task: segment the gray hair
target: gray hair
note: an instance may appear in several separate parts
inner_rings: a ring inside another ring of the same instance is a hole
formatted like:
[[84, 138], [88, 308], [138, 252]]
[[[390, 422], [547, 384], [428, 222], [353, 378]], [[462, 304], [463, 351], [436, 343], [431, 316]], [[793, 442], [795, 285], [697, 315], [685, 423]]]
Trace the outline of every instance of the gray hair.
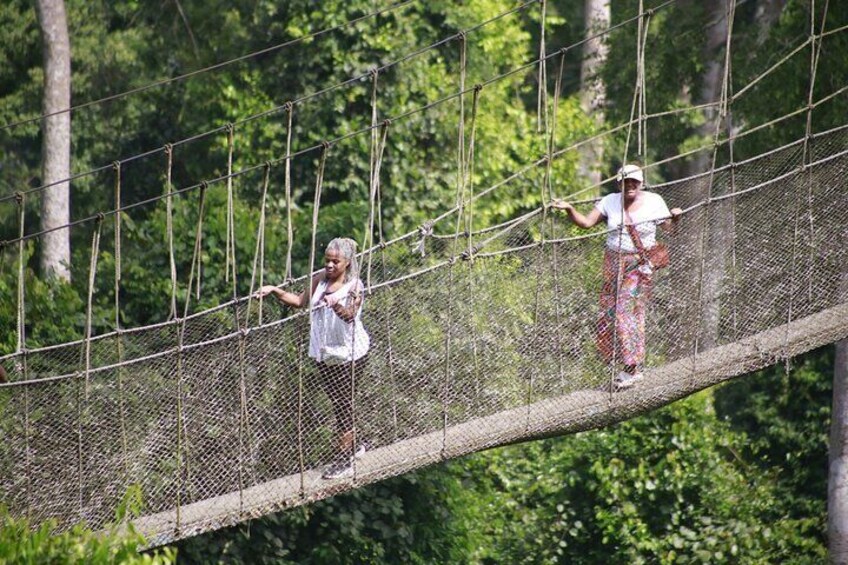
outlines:
[[348, 263], [344, 277], [344, 282], [349, 282], [359, 277], [359, 267], [356, 255], [357, 244], [353, 239], [347, 238], [335, 238], [328, 243], [326, 251], [337, 251], [343, 256]]

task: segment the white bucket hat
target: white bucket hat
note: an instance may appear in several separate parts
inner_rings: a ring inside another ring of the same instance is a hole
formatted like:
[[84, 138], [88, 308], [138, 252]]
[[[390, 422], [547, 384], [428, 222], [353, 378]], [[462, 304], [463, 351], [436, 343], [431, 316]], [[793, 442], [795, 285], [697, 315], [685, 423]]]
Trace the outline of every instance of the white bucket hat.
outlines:
[[644, 182], [644, 178], [642, 169], [638, 166], [634, 164], [627, 164], [622, 167], [618, 172], [618, 178], [619, 182], [622, 182], [626, 179], [634, 179], [640, 182], [640, 183]]

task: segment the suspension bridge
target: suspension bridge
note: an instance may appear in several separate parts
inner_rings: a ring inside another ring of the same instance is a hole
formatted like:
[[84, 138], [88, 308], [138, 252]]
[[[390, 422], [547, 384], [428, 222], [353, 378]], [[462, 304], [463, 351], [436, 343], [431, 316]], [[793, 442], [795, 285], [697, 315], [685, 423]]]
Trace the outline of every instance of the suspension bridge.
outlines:
[[[374, 117], [364, 133], [372, 136], [370, 216], [361, 264], [367, 294], [362, 318], [373, 343], [368, 368], [355, 376], [353, 404], [357, 434], [368, 439], [372, 448], [356, 461], [352, 478], [324, 480], [320, 472], [335, 456], [332, 411], [306, 355], [310, 317], [248, 295], [234, 297], [213, 308], [190, 311], [191, 291], [181, 313], [176, 304], [176, 273], [171, 269], [170, 318], [165, 322], [92, 335], [92, 300], [105, 217], [115, 219], [115, 255], [120, 257], [120, 217], [135, 207], [120, 207], [121, 161], [115, 168], [116, 208], [67, 227], [90, 230], [92, 247], [85, 338], [38, 348], [26, 348], [23, 278], [19, 277], [19, 349], [0, 358], [10, 381], [0, 386], [3, 444], [0, 454], [0, 494], [12, 513], [39, 522], [53, 518], [64, 528], [82, 520], [95, 528], [108, 523], [128, 487], [141, 486], [146, 512], [134, 522], [152, 547], [320, 499], [435, 463], [500, 445], [601, 427], [650, 411], [689, 394], [848, 336], [848, 195], [843, 187], [848, 170], [848, 124], [818, 133], [802, 129], [795, 141], [740, 162], [725, 152], [755, 127], [700, 149], [714, 164], [704, 173], [650, 187], [685, 212], [674, 233], [667, 235], [672, 265], [656, 275], [648, 314], [646, 379], [622, 392], [611, 386], [613, 373], [597, 357], [594, 334], [605, 231], [577, 235], [566, 219], [544, 205], [499, 225], [474, 226], [474, 202], [518, 182], [552, 196], [551, 163], [579, 146], [558, 147], [555, 133], [560, 75], [546, 129], [546, 154], [493, 186], [475, 192], [473, 166], [486, 152], [475, 144], [475, 120], [486, 85], [461, 90], [450, 100], [472, 102], [461, 110], [458, 158], [458, 204], [419, 228], [387, 241], [380, 230], [381, 167], [391, 121]], [[244, 171], [231, 170], [225, 176], [174, 192], [168, 182], [163, 196], [145, 204], [170, 207], [181, 194], [197, 194], [198, 220], [188, 289], [199, 288], [204, 193], [218, 185], [232, 191], [231, 179], [252, 174], [263, 190], [251, 289], [264, 282], [264, 220], [270, 163]], [[338, 148], [329, 142], [312, 149], [319, 152], [311, 241], [315, 254], [324, 166]], [[565, 56], [560, 50], [542, 55], [528, 67], [543, 73], [545, 62]], [[653, 116], [643, 113], [611, 132], [642, 126]], [[228, 270], [235, 261], [234, 229], [228, 233]], [[844, 92], [844, 88], [798, 111], [802, 115]], [[40, 235], [24, 230], [22, 213], [19, 245]], [[301, 290], [306, 278], [285, 280], [289, 289]], [[173, 232], [163, 238], [173, 265]], [[297, 153], [289, 147], [280, 165], [287, 167]], [[732, 100], [726, 93], [716, 107], [726, 109]], [[761, 127], [779, 126], [787, 115]]]

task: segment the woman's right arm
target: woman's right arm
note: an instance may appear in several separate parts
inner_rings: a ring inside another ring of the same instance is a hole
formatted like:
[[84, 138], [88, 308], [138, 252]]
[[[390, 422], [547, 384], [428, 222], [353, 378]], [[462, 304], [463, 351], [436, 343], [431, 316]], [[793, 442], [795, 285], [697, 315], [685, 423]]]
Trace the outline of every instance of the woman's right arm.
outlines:
[[560, 199], [553, 199], [551, 205], [555, 209], [565, 210], [571, 220], [580, 227], [586, 229], [593, 227], [599, 223], [604, 216], [599, 209], [593, 207], [588, 214], [584, 215], [576, 210], [573, 205]]
[[[265, 285], [259, 289], [256, 294], [261, 297], [272, 295], [280, 301], [289, 306], [297, 308], [305, 307], [307, 303], [306, 291], [296, 294], [282, 289], [273, 285]], [[316, 275], [313, 279], [312, 284], [312, 292], [314, 293], [321, 276]]]

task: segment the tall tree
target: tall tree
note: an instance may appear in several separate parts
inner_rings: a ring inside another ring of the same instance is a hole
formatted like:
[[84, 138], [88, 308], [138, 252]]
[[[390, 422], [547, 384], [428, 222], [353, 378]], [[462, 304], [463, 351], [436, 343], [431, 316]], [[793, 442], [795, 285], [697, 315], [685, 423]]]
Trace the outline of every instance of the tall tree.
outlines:
[[[848, 338], [837, 342], [833, 370], [833, 398], [831, 416], [831, 427], [829, 440], [828, 491], [827, 513], [828, 517], [828, 545], [831, 561], [836, 564], [848, 564]], [[842, 285], [843, 295], [848, 294], [848, 276], [842, 276]]]
[[[42, 184], [57, 183], [42, 192], [41, 211], [41, 230], [52, 230], [69, 222], [69, 182], [58, 182], [70, 176], [71, 117], [69, 112], [60, 112], [69, 107], [71, 96], [71, 51], [64, 0], [36, 0], [36, 8], [42, 34], [44, 83], [43, 96], [43, 112], [46, 116], [43, 121], [42, 132], [43, 143], [42, 154]], [[41, 268], [44, 275], [70, 279], [70, 233], [67, 228], [48, 232], [42, 239]]]
[[830, 556], [833, 563], [840, 564], [848, 563], [848, 339], [844, 339], [837, 343], [834, 367], [833, 399], [831, 425], [829, 461], [828, 492], [828, 535]]
[[[599, 31], [610, 27], [611, 21], [610, 0], [585, 0], [584, 9], [584, 25], [586, 37], [590, 39], [583, 44], [583, 54], [580, 77], [581, 97], [581, 107], [592, 119], [596, 126], [600, 127], [604, 120], [603, 107], [606, 100], [606, 88], [599, 75], [599, 71], [607, 59], [608, 47], [604, 37], [591, 37]], [[581, 147], [580, 174], [592, 184], [600, 183], [602, 176], [598, 166], [602, 158], [602, 141], [595, 142]]]

